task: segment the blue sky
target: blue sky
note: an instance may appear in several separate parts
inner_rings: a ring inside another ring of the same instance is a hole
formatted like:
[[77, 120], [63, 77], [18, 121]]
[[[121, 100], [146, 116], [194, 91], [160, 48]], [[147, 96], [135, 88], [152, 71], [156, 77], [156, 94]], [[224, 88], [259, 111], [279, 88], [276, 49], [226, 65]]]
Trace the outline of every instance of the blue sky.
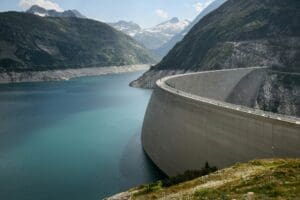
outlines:
[[76, 9], [88, 17], [91, 18], [106, 22], [114, 22], [120, 20], [133, 21], [144, 27], [149, 27], [155, 25], [172, 17], [177, 17], [181, 19], [186, 19], [193, 20], [203, 8], [204, 8], [214, 0], [0, 0], [0, 11], [16, 10], [20, 11], [24, 10], [33, 4], [38, 4], [49, 9], [54, 8], [58, 10]]

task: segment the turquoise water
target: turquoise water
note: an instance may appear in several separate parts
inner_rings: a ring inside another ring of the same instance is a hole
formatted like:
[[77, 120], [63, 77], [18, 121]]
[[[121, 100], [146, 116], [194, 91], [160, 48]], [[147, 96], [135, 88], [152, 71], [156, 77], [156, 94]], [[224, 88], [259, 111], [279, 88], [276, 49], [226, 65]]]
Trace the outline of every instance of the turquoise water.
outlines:
[[163, 177], [160, 173], [145, 156], [140, 143], [140, 134], [145, 110], [151, 95], [151, 91], [127, 87], [129, 82], [139, 76], [142, 72], [81, 78], [65, 82], [55, 82], [33, 83], [0, 85], [0, 200], [96, 200], [146, 182], [151, 182]]

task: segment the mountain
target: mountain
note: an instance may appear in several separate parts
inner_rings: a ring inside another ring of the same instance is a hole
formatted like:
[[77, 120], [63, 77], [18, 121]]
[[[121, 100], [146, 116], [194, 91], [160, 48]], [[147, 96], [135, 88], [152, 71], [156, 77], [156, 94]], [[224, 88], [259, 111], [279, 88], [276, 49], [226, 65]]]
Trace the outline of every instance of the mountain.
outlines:
[[132, 37], [133, 37], [139, 32], [142, 30], [140, 26], [137, 24], [133, 22], [129, 22], [121, 20], [121, 21], [114, 23], [108, 23], [108, 24], [116, 29], [125, 33], [126, 34], [131, 36]]
[[208, 6], [197, 16], [195, 20], [190, 23], [186, 28], [179, 33], [177, 34], [166, 43], [159, 48], [155, 50], [156, 53], [162, 57], [164, 57], [177, 43], [181, 41], [184, 37], [192, 28], [195, 25], [204, 17], [208, 14], [210, 13], [221, 6], [227, 0], [215, 0]]
[[180, 43], [179, 42], [159, 64], [153, 67], [140, 78], [131, 84], [133, 86], [150, 88], [154, 86], [156, 80], [167, 75], [192, 71], [198, 71], [245, 67], [258, 66], [269, 66], [281, 71], [296, 72], [300, 72], [300, 2], [297, 0], [288, 0], [284, 1], [278, 0], [229, 0], [216, 10], [207, 15], [196, 24]]
[[180, 32], [191, 23], [187, 20], [183, 20], [181, 21], [177, 18], [173, 18], [169, 20], [150, 28], [146, 29], [144, 29], [136, 34], [134, 37], [137, 41], [144, 45], [147, 48], [153, 50], [159, 48], [164, 44], [168, 42], [172, 37]]
[[0, 13], [0, 71], [20, 71], [41, 70], [56, 69], [75, 68], [90, 67], [115, 66], [148, 63], [152, 63], [156, 62], [151, 53], [130, 37], [121, 32], [117, 31], [108, 25], [94, 20], [70, 17], [40, 17], [32, 14], [13, 12]]
[[169, 20], [150, 28], [144, 29], [140, 29], [142, 28], [138, 25], [132, 22], [120, 21], [116, 23], [109, 23], [111, 26], [131, 36], [137, 41], [141, 44], [142, 44], [147, 48], [151, 50], [157, 49], [167, 42], [175, 35], [182, 31], [185, 27], [186, 27], [191, 23], [187, 20], [183, 20], [181, 21], [177, 18], [173, 18]]
[[79, 12], [80, 11], [74, 10], [68, 10], [61, 12], [55, 11], [57, 10], [48, 10], [44, 8], [37, 5], [34, 5], [25, 12], [27, 13], [34, 14], [43, 17], [72, 17], [83, 18], [87, 18]]

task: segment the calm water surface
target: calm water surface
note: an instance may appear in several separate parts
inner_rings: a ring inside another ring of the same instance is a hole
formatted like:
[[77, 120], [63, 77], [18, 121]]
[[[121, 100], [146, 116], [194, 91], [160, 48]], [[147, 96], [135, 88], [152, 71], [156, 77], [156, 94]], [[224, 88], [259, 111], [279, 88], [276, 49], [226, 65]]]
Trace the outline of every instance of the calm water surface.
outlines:
[[151, 95], [151, 91], [127, 87], [129, 82], [139, 76], [142, 72], [81, 78], [65, 82], [53, 82], [0, 85], [0, 200], [98, 200], [104, 197], [140, 184], [154, 181], [163, 177], [160, 173], [144, 155], [140, 142], [140, 134], [145, 110]]

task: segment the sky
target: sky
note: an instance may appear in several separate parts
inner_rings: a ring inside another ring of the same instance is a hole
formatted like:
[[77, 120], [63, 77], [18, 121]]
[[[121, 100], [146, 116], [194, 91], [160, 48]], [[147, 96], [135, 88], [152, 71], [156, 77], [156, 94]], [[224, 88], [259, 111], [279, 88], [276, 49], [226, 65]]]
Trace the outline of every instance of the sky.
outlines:
[[89, 18], [95, 19], [104, 22], [115, 22], [121, 20], [132, 21], [138, 24], [144, 28], [151, 27], [173, 17], [177, 17], [182, 20], [187, 19], [191, 21], [206, 7], [214, 0], [0, 0], [0, 11], [23, 11], [29, 8], [30, 6], [35, 4], [48, 9], [54, 9], [60, 11], [71, 9], [76, 9]]

